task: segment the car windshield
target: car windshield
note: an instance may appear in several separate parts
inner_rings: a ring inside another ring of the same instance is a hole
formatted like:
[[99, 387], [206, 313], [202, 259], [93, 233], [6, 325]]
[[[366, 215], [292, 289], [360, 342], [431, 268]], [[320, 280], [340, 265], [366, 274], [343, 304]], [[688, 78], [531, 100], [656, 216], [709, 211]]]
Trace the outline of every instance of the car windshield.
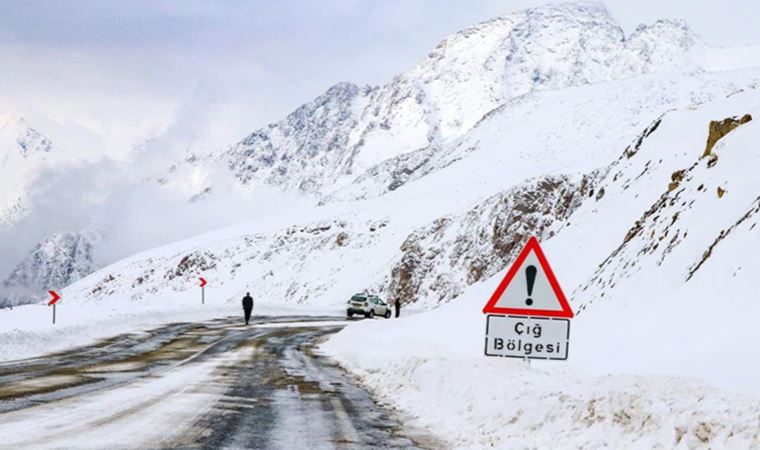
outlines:
[[361, 296], [356, 295], [351, 298], [352, 301], [362, 302], [366, 301], [366, 297], [362, 296]]

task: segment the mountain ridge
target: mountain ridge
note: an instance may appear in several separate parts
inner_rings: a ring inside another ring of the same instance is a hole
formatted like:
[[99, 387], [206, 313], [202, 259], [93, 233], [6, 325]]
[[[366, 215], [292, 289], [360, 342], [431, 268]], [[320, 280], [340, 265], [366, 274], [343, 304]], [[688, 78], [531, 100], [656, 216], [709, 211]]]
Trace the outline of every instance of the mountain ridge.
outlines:
[[306, 103], [282, 120], [258, 129], [237, 143], [199, 158], [194, 164], [204, 164], [210, 157], [227, 166], [243, 184], [261, 182], [309, 194], [328, 195], [351, 183], [371, 168], [393, 158], [428, 149], [432, 152], [445, 147], [465, 134], [488, 113], [510, 100], [533, 92], [624, 78], [663, 69], [683, 69], [689, 51], [704, 44], [681, 20], [662, 20], [638, 28], [627, 36], [602, 5], [594, 3], [564, 3], [525, 10], [486, 21], [447, 36], [423, 59], [408, 71], [396, 76], [385, 86], [361, 87], [349, 82], [336, 83], [315, 99]]

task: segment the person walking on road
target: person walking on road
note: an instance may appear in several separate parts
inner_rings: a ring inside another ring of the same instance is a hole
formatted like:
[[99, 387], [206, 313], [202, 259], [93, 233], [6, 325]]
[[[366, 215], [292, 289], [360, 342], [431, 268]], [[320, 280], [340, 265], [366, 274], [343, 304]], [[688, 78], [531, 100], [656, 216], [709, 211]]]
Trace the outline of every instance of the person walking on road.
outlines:
[[400, 299], [397, 297], [394, 303], [395, 309], [395, 316], [397, 319], [400, 315], [400, 311], [401, 307]]
[[248, 325], [251, 317], [252, 311], [254, 304], [253, 299], [250, 295], [250, 292], [247, 292], [245, 297], [242, 300], [242, 304], [244, 311], [245, 321], [246, 325]]

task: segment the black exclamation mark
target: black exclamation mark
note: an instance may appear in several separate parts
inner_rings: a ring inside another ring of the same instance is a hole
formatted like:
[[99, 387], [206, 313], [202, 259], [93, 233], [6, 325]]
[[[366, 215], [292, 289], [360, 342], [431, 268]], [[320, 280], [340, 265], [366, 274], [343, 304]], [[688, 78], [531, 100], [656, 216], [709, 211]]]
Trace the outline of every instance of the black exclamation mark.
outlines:
[[537, 272], [537, 268], [533, 265], [529, 265], [525, 270], [527, 281], [527, 287], [528, 297], [525, 302], [529, 306], [533, 304], [533, 300], [531, 298], [533, 290]]

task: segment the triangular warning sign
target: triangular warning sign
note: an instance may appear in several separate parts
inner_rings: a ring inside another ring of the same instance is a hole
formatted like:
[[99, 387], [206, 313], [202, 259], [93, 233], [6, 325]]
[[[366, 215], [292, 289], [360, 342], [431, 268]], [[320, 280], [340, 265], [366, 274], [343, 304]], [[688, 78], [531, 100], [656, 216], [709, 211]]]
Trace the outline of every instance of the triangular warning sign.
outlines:
[[574, 315], [560, 287], [536, 238], [531, 237], [482, 311], [486, 314], [508, 314], [534, 316], [557, 317], [572, 318]]

